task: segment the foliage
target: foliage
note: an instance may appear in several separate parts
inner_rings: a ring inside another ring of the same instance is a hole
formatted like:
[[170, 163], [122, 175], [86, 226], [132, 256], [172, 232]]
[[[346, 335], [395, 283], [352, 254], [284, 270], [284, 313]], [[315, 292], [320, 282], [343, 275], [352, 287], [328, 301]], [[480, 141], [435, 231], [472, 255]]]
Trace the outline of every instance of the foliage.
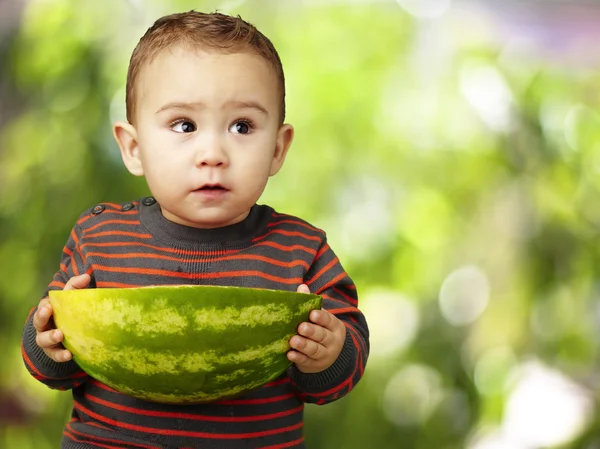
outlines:
[[[301, 6], [300, 2], [129, 1], [30, 1], [17, 34], [0, 48], [0, 71], [14, 89], [3, 103], [14, 108], [0, 135], [0, 341], [7, 350], [0, 368], [0, 447], [54, 449], [71, 406], [68, 393], [51, 391], [34, 381], [23, 368], [18, 344], [23, 323], [53, 274], [70, 227], [81, 211], [101, 201], [124, 202], [147, 194], [144, 182], [126, 173], [111, 134], [111, 121], [123, 117], [125, 76], [129, 54], [145, 29], [161, 14], [188, 9], [221, 10], [241, 15], [270, 36], [279, 50], [286, 70], [288, 119], [296, 128], [296, 138], [284, 169], [270, 183], [262, 200], [282, 211], [297, 214], [328, 231], [330, 242], [357, 285], [373, 334], [372, 355], [365, 377], [350, 396], [325, 407], [307, 407], [306, 441], [309, 448], [464, 448], [488, 428], [501, 430], [514, 439], [526, 439], [507, 424], [523, 372], [560, 374], [579, 387], [585, 400], [582, 426], [561, 441], [568, 448], [600, 446], [597, 386], [599, 307], [597, 283], [600, 251], [596, 241], [600, 216], [600, 123], [597, 73], [530, 53], [509, 52], [474, 15], [467, 24], [455, 20], [417, 21], [393, 2]], [[531, 447], [559, 445], [560, 438], [546, 441], [530, 434]]]

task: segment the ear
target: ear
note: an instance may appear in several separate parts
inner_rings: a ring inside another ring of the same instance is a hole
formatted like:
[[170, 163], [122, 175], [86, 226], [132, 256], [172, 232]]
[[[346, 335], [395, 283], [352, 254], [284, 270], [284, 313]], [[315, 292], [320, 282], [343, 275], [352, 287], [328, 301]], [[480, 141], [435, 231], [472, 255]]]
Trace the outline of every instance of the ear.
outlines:
[[274, 175], [279, 171], [283, 164], [285, 160], [288, 151], [291, 145], [293, 138], [294, 134], [294, 130], [292, 126], [288, 124], [284, 124], [279, 128], [278, 132], [275, 151], [271, 165], [270, 176]]
[[140, 156], [139, 146], [137, 132], [134, 126], [129, 123], [117, 121], [113, 126], [113, 134], [120, 149], [122, 158], [125, 165], [129, 172], [136, 176], [141, 176], [144, 174]]

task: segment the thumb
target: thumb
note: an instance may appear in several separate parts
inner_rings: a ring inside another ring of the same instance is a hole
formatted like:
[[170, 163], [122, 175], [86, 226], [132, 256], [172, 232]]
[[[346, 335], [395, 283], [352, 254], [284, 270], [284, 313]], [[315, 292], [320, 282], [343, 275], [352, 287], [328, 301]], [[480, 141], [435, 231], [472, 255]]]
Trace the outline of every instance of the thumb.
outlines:
[[89, 274], [85, 273], [85, 274], [80, 275], [70, 278], [66, 285], [65, 284], [64, 290], [78, 289], [82, 289], [88, 286], [91, 281], [91, 278]]
[[309, 294], [310, 292], [309, 288], [306, 284], [302, 284], [298, 286], [297, 291], [298, 293], [302, 293]]

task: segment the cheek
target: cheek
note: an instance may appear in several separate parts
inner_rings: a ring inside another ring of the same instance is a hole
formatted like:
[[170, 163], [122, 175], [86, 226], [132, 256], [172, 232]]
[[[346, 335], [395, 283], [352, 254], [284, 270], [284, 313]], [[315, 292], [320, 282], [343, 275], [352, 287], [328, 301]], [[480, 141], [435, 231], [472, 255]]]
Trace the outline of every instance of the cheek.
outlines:
[[267, 162], [265, 158], [261, 158], [256, 157], [240, 161], [240, 170], [236, 170], [235, 177], [239, 186], [242, 186], [247, 195], [254, 196], [263, 190], [267, 182], [269, 176], [270, 162]]
[[247, 177], [253, 178], [255, 184], [260, 184], [267, 181], [266, 180], [269, 176], [272, 161], [272, 157], [263, 156], [254, 158], [246, 164], [246, 173]]
[[164, 153], [159, 153], [155, 154], [146, 154], [142, 161], [145, 175], [149, 183], [157, 186], [170, 184], [180, 182], [183, 176], [183, 171], [180, 166], [174, 158], [166, 156]]

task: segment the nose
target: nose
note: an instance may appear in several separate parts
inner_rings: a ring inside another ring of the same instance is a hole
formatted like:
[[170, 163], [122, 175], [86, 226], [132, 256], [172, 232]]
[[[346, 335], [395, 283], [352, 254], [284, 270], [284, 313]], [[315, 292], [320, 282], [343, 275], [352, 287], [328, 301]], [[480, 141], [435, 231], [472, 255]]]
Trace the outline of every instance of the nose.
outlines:
[[221, 139], [217, 136], [205, 136], [207, 137], [200, 142], [198, 142], [198, 146], [196, 149], [196, 158], [195, 165], [198, 167], [206, 166], [217, 167], [223, 167], [228, 165], [228, 158], [226, 149]]

